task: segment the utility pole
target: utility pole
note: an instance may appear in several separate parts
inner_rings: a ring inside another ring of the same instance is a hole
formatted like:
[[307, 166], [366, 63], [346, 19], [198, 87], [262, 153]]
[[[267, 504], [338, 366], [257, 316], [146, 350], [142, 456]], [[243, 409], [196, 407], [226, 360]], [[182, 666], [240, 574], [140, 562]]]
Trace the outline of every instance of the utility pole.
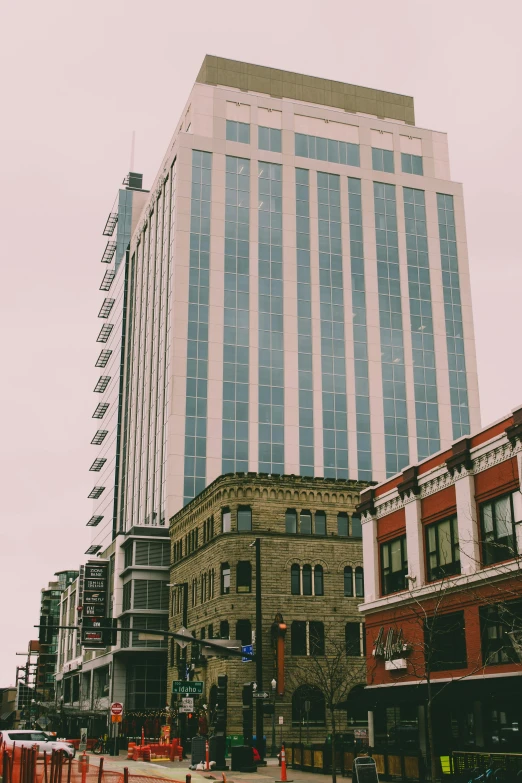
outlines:
[[[263, 641], [262, 620], [261, 567], [261, 539], [256, 537], [255, 542], [256, 564], [256, 644], [255, 648], [256, 658], [256, 673], [257, 689], [260, 693], [263, 689], [263, 654], [262, 645]], [[263, 718], [263, 699], [256, 699], [256, 747], [262, 759], [264, 759], [263, 740], [264, 733]]]

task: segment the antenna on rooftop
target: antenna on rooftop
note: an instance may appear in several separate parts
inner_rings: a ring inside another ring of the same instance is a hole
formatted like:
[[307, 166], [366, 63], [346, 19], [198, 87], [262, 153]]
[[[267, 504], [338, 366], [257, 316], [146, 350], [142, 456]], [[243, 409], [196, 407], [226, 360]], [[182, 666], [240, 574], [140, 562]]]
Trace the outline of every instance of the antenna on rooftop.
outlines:
[[135, 132], [133, 129], [132, 136], [131, 145], [130, 162], [129, 171], [134, 171], [134, 165], [135, 143]]

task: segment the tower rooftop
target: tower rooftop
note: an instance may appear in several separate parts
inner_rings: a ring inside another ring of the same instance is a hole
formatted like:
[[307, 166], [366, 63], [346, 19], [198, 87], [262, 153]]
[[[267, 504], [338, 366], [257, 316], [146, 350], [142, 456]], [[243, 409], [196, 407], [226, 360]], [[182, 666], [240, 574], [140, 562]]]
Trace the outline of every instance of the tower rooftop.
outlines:
[[275, 98], [287, 98], [341, 109], [349, 112], [369, 114], [382, 118], [403, 121], [409, 124], [415, 125], [413, 97], [403, 95], [318, 77], [310, 76], [210, 55], [206, 55], [196, 79], [199, 83], [232, 87], [240, 90], [267, 94]]

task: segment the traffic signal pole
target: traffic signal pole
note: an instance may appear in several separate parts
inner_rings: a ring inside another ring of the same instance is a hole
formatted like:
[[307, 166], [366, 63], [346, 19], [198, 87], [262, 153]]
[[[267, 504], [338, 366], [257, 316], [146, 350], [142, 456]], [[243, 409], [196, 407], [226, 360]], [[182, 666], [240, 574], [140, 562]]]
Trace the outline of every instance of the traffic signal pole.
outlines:
[[[262, 624], [262, 603], [261, 580], [261, 539], [256, 537], [255, 542], [256, 568], [256, 642], [255, 646], [256, 678], [258, 692], [263, 692], [263, 660], [262, 645], [263, 641]], [[256, 746], [262, 760], [265, 756], [263, 745], [264, 730], [263, 711], [263, 700], [257, 697], [256, 702]]]

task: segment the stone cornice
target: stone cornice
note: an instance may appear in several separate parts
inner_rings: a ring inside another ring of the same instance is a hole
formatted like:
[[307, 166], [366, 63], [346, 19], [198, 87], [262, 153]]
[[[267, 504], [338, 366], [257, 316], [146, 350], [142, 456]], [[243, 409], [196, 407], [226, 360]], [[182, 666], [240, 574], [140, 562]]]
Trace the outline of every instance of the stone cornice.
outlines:
[[[518, 439], [512, 443], [505, 435], [501, 435], [502, 441], [498, 445], [484, 444], [469, 452], [470, 460], [468, 461], [464, 448], [456, 461], [452, 463], [451, 467], [446, 463], [417, 478], [418, 493], [413, 491], [413, 485], [406, 487], [404, 482], [380, 498], [372, 498], [373, 509], [359, 507], [362, 516], [381, 518], [404, 507], [407, 503], [419, 498], [427, 497], [452, 485], [458, 480], [469, 475], [475, 475], [493, 466], [509, 460], [522, 451], [522, 440]], [[402, 488], [402, 498], [400, 493]]]

